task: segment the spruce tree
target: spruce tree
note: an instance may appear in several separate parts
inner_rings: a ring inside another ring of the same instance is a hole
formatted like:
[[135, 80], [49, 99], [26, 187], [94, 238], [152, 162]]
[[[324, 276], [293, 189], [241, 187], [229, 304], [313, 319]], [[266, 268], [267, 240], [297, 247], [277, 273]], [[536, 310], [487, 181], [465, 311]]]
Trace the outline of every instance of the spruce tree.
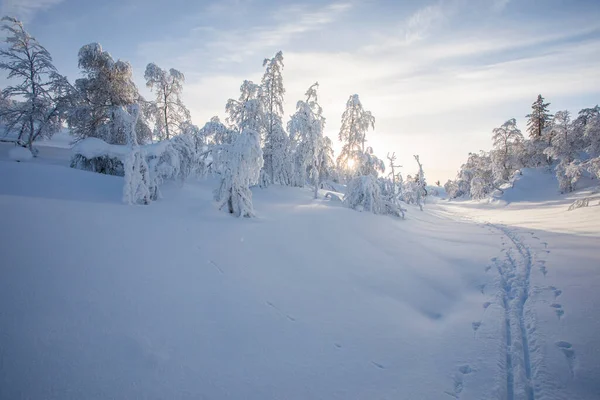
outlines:
[[548, 107], [551, 103], [544, 103], [544, 99], [540, 93], [537, 98], [537, 99], [532, 105], [532, 113], [527, 115], [526, 118], [528, 117], [527, 130], [531, 138], [535, 140], [541, 139], [544, 128], [550, 123], [552, 116], [548, 111]]

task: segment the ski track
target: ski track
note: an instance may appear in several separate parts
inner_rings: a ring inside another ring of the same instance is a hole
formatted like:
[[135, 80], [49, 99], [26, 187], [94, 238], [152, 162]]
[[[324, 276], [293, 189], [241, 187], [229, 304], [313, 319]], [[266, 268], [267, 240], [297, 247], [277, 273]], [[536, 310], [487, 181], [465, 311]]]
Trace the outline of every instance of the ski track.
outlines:
[[505, 313], [506, 331], [506, 391], [508, 400], [524, 399], [535, 400], [535, 393], [532, 378], [532, 372], [531, 357], [529, 345], [529, 336], [535, 332], [535, 325], [531, 317], [531, 309], [528, 304], [530, 289], [530, 279], [532, 267], [532, 256], [531, 251], [516, 234], [505, 227], [488, 223], [487, 225], [495, 230], [500, 231], [509, 241], [507, 250], [504, 262], [498, 264], [498, 269], [501, 285], [501, 295]]
[[[495, 281], [497, 288], [496, 301], [504, 308], [504, 323], [505, 329], [498, 333], [503, 337], [501, 348], [504, 353], [501, 357], [499, 376], [501, 376], [498, 388], [502, 398], [509, 400], [533, 400], [544, 396], [545, 386], [553, 386], [552, 382], [548, 382], [544, 366], [545, 362], [536, 333], [537, 327], [534, 312], [535, 300], [532, 294], [537, 292], [531, 285], [531, 274], [535, 265], [545, 278], [548, 272], [545, 260], [538, 258], [538, 253], [533, 251], [516, 232], [503, 225], [484, 222], [481, 228], [486, 228], [492, 233], [500, 233], [501, 245], [501, 256], [492, 258], [491, 263], [485, 267], [486, 274], [495, 268], [498, 274]], [[454, 374], [452, 389], [443, 393], [458, 400], [464, 389], [464, 377], [474, 371], [469, 365], [458, 367]], [[555, 346], [565, 354], [572, 378], [575, 376], [575, 353], [570, 342], [560, 341]], [[556, 302], [563, 291], [554, 286], [545, 288], [553, 291], [554, 301], [551, 305], [559, 319], [564, 313], [562, 306]], [[481, 318], [471, 324], [475, 336], [486, 311], [493, 301], [485, 301], [482, 305], [484, 310]], [[540, 251], [544, 255], [549, 253], [547, 242], [542, 242], [534, 233], [530, 233], [532, 238], [538, 240], [543, 247]], [[479, 285], [480, 292], [484, 294], [485, 285]]]

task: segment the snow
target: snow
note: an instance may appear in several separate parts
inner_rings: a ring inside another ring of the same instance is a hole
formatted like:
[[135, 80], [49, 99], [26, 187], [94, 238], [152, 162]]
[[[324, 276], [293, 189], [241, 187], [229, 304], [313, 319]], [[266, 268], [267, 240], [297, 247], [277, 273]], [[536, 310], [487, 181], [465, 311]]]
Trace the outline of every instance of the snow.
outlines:
[[72, 149], [74, 154], [79, 154], [88, 159], [105, 156], [122, 160], [126, 158], [131, 150], [130, 147], [121, 145], [111, 145], [98, 138], [89, 137], [77, 142]]
[[20, 146], [15, 146], [9, 150], [9, 157], [10, 159], [18, 162], [32, 160], [33, 156], [30, 150], [24, 147]]
[[218, 183], [213, 180], [163, 185], [163, 199], [144, 207], [129, 207], [121, 203], [123, 178], [70, 169], [67, 151], [62, 164], [55, 158], [28, 163], [7, 162], [4, 144], [0, 144], [0, 195], [2, 267], [0, 271], [0, 398], [80, 399], [87, 398], [341, 399], [446, 399], [524, 399], [594, 399], [600, 397], [600, 320], [596, 317], [600, 301], [599, 209], [593, 206], [567, 211], [568, 205], [582, 193], [560, 196], [542, 173], [531, 170], [495, 203], [446, 201], [425, 204], [423, 212], [409, 205], [406, 220], [357, 212], [324, 198], [326, 190], [314, 201], [311, 190], [274, 186], [252, 190], [256, 219], [237, 219], [219, 211], [212, 200], [212, 190]]

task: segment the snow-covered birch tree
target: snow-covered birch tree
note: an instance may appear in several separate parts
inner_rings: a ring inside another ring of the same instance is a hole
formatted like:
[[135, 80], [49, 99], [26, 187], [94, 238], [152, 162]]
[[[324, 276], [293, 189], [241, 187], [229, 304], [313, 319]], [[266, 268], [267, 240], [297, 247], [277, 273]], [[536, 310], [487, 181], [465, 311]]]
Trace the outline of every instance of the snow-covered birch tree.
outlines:
[[130, 151], [124, 162], [124, 178], [123, 201], [128, 204], [149, 204], [152, 199], [152, 195], [157, 189], [151, 186], [149, 168], [146, 159], [144, 150], [140, 147], [137, 141], [137, 136], [135, 132], [140, 110], [138, 105], [129, 106], [129, 112], [125, 107], [121, 107], [115, 110], [115, 119], [117, 123], [121, 124], [124, 129]]
[[257, 184], [263, 164], [263, 156], [260, 144], [260, 137], [257, 131], [246, 127], [232, 144], [226, 145], [219, 154], [219, 162], [223, 169], [221, 182], [219, 187], [215, 192], [215, 196], [219, 209], [223, 209], [237, 217], [254, 217], [254, 212], [250, 187]]
[[290, 184], [290, 161], [288, 156], [289, 140], [288, 136], [284, 129], [282, 121], [285, 89], [283, 85], [283, 55], [280, 50], [273, 58], [264, 60], [263, 65], [266, 69], [261, 81], [261, 96], [260, 96], [265, 114], [264, 123], [264, 169], [267, 174], [270, 183]]
[[521, 131], [517, 128], [515, 119], [514, 118], [507, 121], [500, 127], [493, 129], [493, 134], [492, 138], [494, 150], [492, 160], [493, 164], [492, 169], [495, 174], [495, 179], [503, 181], [508, 181], [512, 173], [519, 168], [519, 156], [520, 148], [524, 139]]
[[68, 106], [72, 88], [66, 79], [57, 72], [49, 52], [33, 37], [25, 30], [22, 23], [14, 18], [4, 17], [2, 27], [6, 34], [5, 42], [9, 46], [0, 50], [0, 69], [8, 72], [7, 77], [11, 83], [2, 90], [2, 97], [4, 101], [0, 105], [0, 120], [5, 126], [7, 133], [14, 133], [17, 137], [17, 142], [32, 150], [32, 144], [37, 139], [50, 137], [60, 129]]
[[[142, 104], [146, 101], [141, 97], [132, 79], [132, 69], [130, 63], [119, 60], [115, 62], [110, 54], [102, 49], [101, 45], [97, 43], [92, 43], [82, 47], [78, 52], [79, 66], [82, 70], [84, 78], [77, 79], [75, 83], [76, 93], [75, 106], [69, 115], [68, 121], [72, 132], [77, 138], [95, 137], [101, 139], [110, 144], [127, 144], [127, 135], [117, 120], [120, 108], [130, 106], [134, 104]], [[141, 144], [150, 140], [151, 133], [141, 112], [136, 123], [137, 142]]]
[[240, 89], [241, 93], [239, 100], [230, 99], [227, 103], [226, 110], [229, 114], [228, 122], [234, 126], [239, 134], [229, 136], [234, 139], [231, 143], [218, 146], [218, 151], [214, 152], [213, 156], [220, 167], [221, 175], [221, 182], [219, 187], [215, 192], [215, 196], [219, 209], [224, 209], [238, 217], [253, 217], [254, 213], [252, 201], [252, 194], [250, 187], [259, 183], [264, 160], [260, 142], [260, 130], [263, 125], [264, 117], [263, 103], [260, 98], [260, 87], [250, 81], [244, 81]]
[[265, 120], [265, 114], [263, 104], [260, 100], [261, 87], [251, 81], [245, 80], [240, 87], [240, 95], [239, 100], [229, 99], [226, 105], [226, 112], [228, 113], [227, 122], [233, 126], [241, 134], [246, 129], [250, 129], [260, 133]]
[[296, 175], [294, 180], [298, 186], [303, 186], [307, 181], [307, 177], [311, 181], [314, 187], [314, 196], [316, 199], [321, 177], [321, 171], [320, 166], [322, 161], [323, 131], [325, 119], [322, 115], [322, 109], [318, 103], [317, 93], [318, 83], [311, 85], [305, 94], [307, 97], [305, 101], [298, 101], [296, 108], [296, 112], [292, 116], [288, 124], [288, 129], [291, 140], [295, 143]]
[[374, 129], [375, 119], [371, 113], [364, 110], [358, 95], [355, 94], [350, 96], [346, 104], [346, 109], [342, 115], [340, 131], [338, 136], [339, 140], [343, 143], [343, 147], [337, 160], [338, 170], [344, 174], [346, 179], [356, 176], [359, 170], [360, 155], [365, 152], [366, 134], [369, 129]]
[[162, 69], [153, 63], [149, 63], [146, 68], [144, 76], [146, 80], [146, 86], [155, 92], [156, 97], [153, 103], [155, 110], [155, 136], [159, 139], [170, 139], [171, 137], [180, 133], [184, 123], [190, 121], [190, 113], [183, 103], [181, 97], [185, 80], [184, 74], [173, 68], [168, 71]]

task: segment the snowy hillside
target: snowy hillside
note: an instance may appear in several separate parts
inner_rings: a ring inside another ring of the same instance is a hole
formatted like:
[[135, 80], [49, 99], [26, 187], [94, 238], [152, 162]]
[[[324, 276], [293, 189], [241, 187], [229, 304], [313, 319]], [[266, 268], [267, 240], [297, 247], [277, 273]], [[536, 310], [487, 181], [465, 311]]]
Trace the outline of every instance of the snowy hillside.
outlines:
[[0, 150], [0, 209], [2, 214], [0, 288], [0, 398], [65, 399], [99, 398], [318, 399], [595, 399], [600, 397], [600, 322], [597, 311], [600, 306], [599, 208], [593, 207], [566, 212], [569, 202], [539, 190], [546, 185], [539, 176], [525, 175], [501, 204], [438, 201], [421, 212], [411, 206], [405, 220], [357, 212], [322, 197], [313, 201], [311, 190], [277, 186], [254, 190], [255, 220], [237, 219], [217, 210], [212, 199], [213, 182], [202, 181], [164, 187], [163, 199], [148, 206], [128, 206], [121, 204], [123, 179], [67, 168], [68, 149], [42, 147], [39, 159], [19, 163], [8, 160], [6, 144]]

